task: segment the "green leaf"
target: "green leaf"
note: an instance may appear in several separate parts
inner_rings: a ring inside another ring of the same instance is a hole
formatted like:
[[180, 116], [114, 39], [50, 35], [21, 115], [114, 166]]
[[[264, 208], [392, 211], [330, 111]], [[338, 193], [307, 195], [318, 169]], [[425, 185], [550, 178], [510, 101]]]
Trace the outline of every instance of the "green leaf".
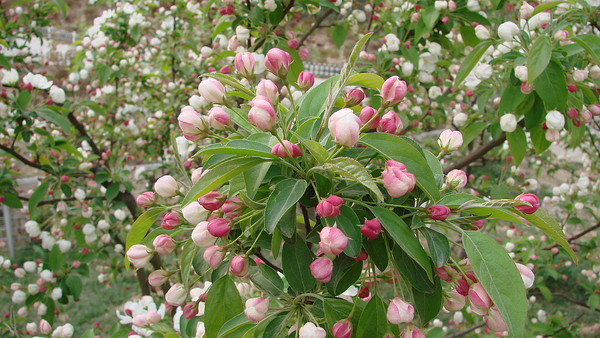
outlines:
[[251, 97], [255, 97], [255, 93], [251, 90], [250, 90], [248, 86], [245, 86], [235, 78], [232, 76], [220, 73], [206, 73], [201, 76], [209, 77], [213, 78], [219, 81], [224, 85], [230, 86]]
[[[298, 112], [298, 120], [299, 124], [310, 118], [318, 117], [318, 121], [320, 121], [325, 108], [330, 87], [339, 79], [339, 76], [335, 76], [328, 79], [311, 89], [305, 94], [303, 95]], [[311, 135], [302, 134], [305, 138], [310, 138]]]
[[155, 207], [148, 210], [138, 217], [131, 227], [127, 235], [126, 240], [126, 251], [132, 246], [138, 244], [142, 241], [150, 227], [164, 210], [164, 207]]
[[534, 84], [535, 91], [543, 101], [546, 108], [546, 110], [557, 109], [561, 111], [565, 111], [567, 103], [568, 91], [564, 72], [561, 65], [555, 61], [551, 61], [539, 76], [535, 79]]
[[388, 253], [385, 247], [385, 240], [384, 236], [379, 236], [375, 239], [364, 239], [363, 244], [364, 248], [367, 253], [369, 257], [374, 263], [377, 268], [381, 271], [385, 271], [388, 265]]
[[414, 304], [415, 309], [420, 318], [421, 325], [424, 325], [436, 317], [441, 309], [442, 303], [442, 295], [443, 297], [441, 282], [438, 277], [435, 279], [435, 285], [433, 293], [424, 293], [413, 287], [412, 289]]
[[430, 274], [426, 272], [431, 270], [431, 264], [428, 268], [424, 269], [417, 264], [406, 252], [397, 246], [394, 246], [392, 251], [395, 265], [402, 276], [406, 278], [412, 286], [414, 288], [422, 292], [430, 294], [435, 291], [435, 285], [433, 280], [428, 279]]
[[22, 111], [26, 111], [30, 101], [31, 97], [31, 93], [26, 90], [22, 90], [19, 94], [15, 102], [16, 106], [16, 108]]
[[212, 38], [214, 39], [215, 37], [226, 29], [231, 27], [232, 23], [229, 17], [227, 16], [222, 16], [216, 24], [212, 33]]
[[433, 173], [427, 161], [422, 153], [410, 143], [398, 136], [385, 133], [369, 133], [364, 135], [360, 138], [359, 142], [373, 149], [388, 158], [402, 163], [406, 165], [408, 171], [416, 176], [417, 180], [417, 185], [433, 200], [439, 199], [439, 190]]
[[427, 241], [430, 254], [435, 266], [439, 268], [445, 265], [450, 255], [450, 248], [448, 238], [444, 235], [434, 230], [424, 227], [420, 228], [420, 230], [424, 235]]
[[527, 150], [527, 139], [522, 127], [518, 126], [515, 131], [510, 133], [506, 133], [506, 137], [508, 141], [510, 150], [513, 157], [514, 162], [516, 166], [519, 166], [526, 154]]
[[244, 308], [241, 298], [235, 285], [229, 276], [225, 275], [211, 285], [206, 296], [205, 312], [204, 316], [205, 330], [205, 335], [207, 338], [216, 337], [218, 332], [224, 324], [237, 315], [243, 312]]
[[246, 192], [249, 198], [254, 198], [258, 190], [262, 184], [265, 177], [272, 165], [272, 162], [265, 162], [247, 170], [243, 174], [244, 179], [245, 183]]
[[550, 61], [552, 52], [552, 43], [551, 39], [547, 36], [542, 35], [535, 41], [529, 53], [527, 61], [528, 75], [528, 83], [532, 83], [546, 68]]
[[358, 86], [378, 90], [380, 90], [384, 82], [384, 79], [378, 75], [370, 73], [358, 73], [360, 74], [355, 74], [349, 77], [346, 86]]
[[430, 259], [418, 240], [404, 220], [393, 212], [382, 207], [370, 207], [371, 212], [373, 213], [380, 222], [383, 227], [394, 241], [406, 254], [420, 265], [427, 274], [429, 281], [433, 281], [433, 274]]
[[463, 144], [460, 150], [464, 150], [476, 137], [480, 136], [487, 126], [487, 122], [474, 122], [472, 123], [468, 123], [461, 131], [463, 138]]
[[69, 275], [66, 279], [65, 282], [69, 289], [70, 293], [73, 297], [74, 299], [78, 299], [80, 297], [83, 286], [83, 284], [81, 280], [78, 276], [73, 275]]
[[259, 164], [263, 163], [266, 159], [251, 157], [243, 157], [239, 158], [235, 158], [221, 162], [200, 178], [198, 182], [192, 187], [181, 203], [183, 207], [214, 189], [227, 182], [234, 177]]
[[523, 337], [525, 323], [527, 319], [527, 303], [526, 294], [523, 282], [514, 262], [508, 255], [505, 249], [498, 244], [495, 240], [480, 232], [470, 231], [464, 231], [462, 237], [466, 252], [478, 281], [484, 288], [498, 309], [508, 328], [509, 334], [513, 337]]
[[274, 229], [287, 211], [291, 208], [295, 207], [295, 205], [304, 193], [308, 185], [307, 181], [289, 178], [281, 181], [277, 183], [273, 191], [267, 200], [265, 212], [265, 229], [267, 233], [272, 234]]
[[338, 24], [333, 27], [332, 32], [333, 41], [338, 48], [342, 46], [345, 42], [347, 29], [346, 25]]
[[566, 250], [573, 260], [574, 262], [578, 263], [578, 258], [573, 251], [568, 242], [567, 238], [558, 222], [543, 209], [539, 209], [533, 214], [526, 214], [519, 211], [515, 209], [515, 213], [516, 213], [528, 221], [541, 230], [546, 234], [552, 238], [562, 247]]
[[184, 246], [180, 257], [181, 277], [182, 283], [187, 286], [189, 277], [192, 270], [193, 264], [192, 264], [197, 252], [198, 248], [192, 240], [193, 239], [188, 239]]
[[337, 256], [333, 263], [333, 270], [330, 282], [327, 283], [327, 287], [330, 293], [335, 296], [341, 294], [358, 281], [362, 272], [362, 262], [358, 262], [347, 256], [342, 254]]
[[225, 144], [221, 143], [209, 145], [201, 149], [198, 153], [199, 155], [216, 154], [227, 154], [247, 156], [263, 157], [275, 159], [279, 158], [271, 153], [271, 147], [259, 142], [247, 140], [233, 140]]
[[116, 182], [114, 183], [112, 183], [106, 190], [105, 196], [108, 200], [112, 200], [118, 196], [120, 187], [120, 183]]
[[579, 35], [571, 39], [582, 46], [588, 53], [592, 59], [592, 60], [596, 65], [600, 65], [600, 37], [593, 35], [587, 34]]
[[306, 292], [314, 288], [317, 282], [310, 272], [310, 265], [313, 259], [312, 254], [303, 240], [296, 236], [294, 244], [287, 244], [283, 246], [282, 253], [282, 266], [287, 280], [291, 288], [298, 292]]
[[58, 245], [54, 245], [51, 250], [49, 254], [49, 259], [48, 263], [52, 271], [56, 272], [60, 271], [63, 267], [65, 263], [66, 258], [64, 254], [59, 249]]
[[95, 333], [93, 328], [86, 330], [81, 337], [82, 338], [92, 338], [96, 337]]
[[462, 211], [470, 213], [477, 215], [484, 216], [507, 221], [520, 224], [524, 224], [524, 222], [519, 218], [515, 216], [512, 212], [508, 210], [503, 208], [493, 207], [489, 207], [481, 206], [481, 204], [474, 204], [462, 209]]
[[359, 321], [358, 327], [356, 329], [356, 337], [382, 337], [387, 333], [389, 325], [386, 316], [386, 308], [385, 303], [376, 295], [373, 296], [363, 311]]
[[312, 156], [316, 159], [319, 164], [322, 164], [326, 162], [329, 156], [329, 154], [327, 151], [320, 143], [313, 140], [308, 140], [303, 138], [299, 138], [300, 142], [302, 143], [304, 147], [306, 147]]
[[258, 288], [274, 297], [280, 297], [284, 292], [284, 283], [275, 270], [265, 264], [259, 264], [258, 269], [259, 273], [252, 274], [250, 278], [252, 281]]
[[[0, 195], [4, 196], [5, 200], [3, 203], [4, 204], [11, 208], [19, 209], [23, 207], [21, 200], [15, 195], [7, 192], [4, 192], [0, 194]], [[32, 218], [34, 217], [29, 217]]]
[[39, 217], [40, 213], [39, 207], [37, 209], [38, 204], [42, 201], [47, 194], [48, 188], [49, 187], [47, 182], [42, 182], [34, 191], [31, 196], [28, 202], [28, 209], [30, 214], [30, 218], [35, 219]]
[[224, 324], [218, 332], [217, 337], [221, 338], [236, 337], [241, 337], [250, 330], [256, 327], [257, 323], [249, 320], [244, 313], [240, 313], [240, 314], [232, 318]]
[[507, 87], [504, 91], [501, 98], [500, 104], [498, 109], [499, 113], [512, 113], [516, 112], [517, 106], [522, 102], [526, 95], [522, 93], [520, 89], [520, 85], [509, 83]]
[[568, 1], [552, 1], [548, 2], [542, 3], [536, 6], [535, 7], [533, 13], [532, 11], [531, 17], [535, 16], [537, 14], [545, 11], [555, 7], [563, 3], [568, 3]]
[[65, 116], [54, 110], [49, 108], [40, 108], [36, 110], [36, 114], [41, 117], [59, 126], [66, 135], [70, 135], [71, 124]]
[[335, 173], [353, 182], [359, 182], [376, 195], [378, 201], [383, 201], [385, 198], [375, 183], [372, 176], [360, 162], [348, 157], [337, 157], [322, 165], [322, 167]]
[[476, 45], [473, 49], [466, 57], [459, 69], [456, 76], [454, 83], [454, 87], [458, 87], [464, 80], [477, 64], [484, 54], [487, 49], [494, 43], [490, 40], [480, 42], [477, 46]]
[[475, 33], [475, 31], [473, 27], [468, 25], [465, 25], [460, 28], [460, 33], [463, 40], [466, 45], [469, 46], [473, 47], [477, 45], [480, 41], [477, 37]]
[[64, 1], [62, 0], [52, 0], [57, 8], [60, 12], [63, 17], [66, 17], [68, 9], [68, 7]]

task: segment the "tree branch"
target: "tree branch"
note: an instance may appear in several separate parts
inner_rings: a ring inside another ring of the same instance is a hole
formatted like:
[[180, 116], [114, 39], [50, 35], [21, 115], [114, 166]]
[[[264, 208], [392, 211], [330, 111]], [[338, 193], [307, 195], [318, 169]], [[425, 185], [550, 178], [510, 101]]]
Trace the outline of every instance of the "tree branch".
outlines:
[[449, 172], [454, 169], [459, 169], [463, 168], [467, 166], [473, 162], [481, 158], [491, 150], [496, 147], [502, 144], [506, 139], [506, 134], [502, 133], [499, 138], [482, 145], [466, 156], [462, 158], [455, 163], [447, 166], [443, 170], [445, 175]]
[[279, 267], [274, 264], [265, 258], [263, 254], [261, 252], [260, 248], [256, 248], [255, 253], [255, 255], [259, 258], [267, 265], [277, 271], [283, 273], [283, 270]]
[[[582, 231], [581, 232], [569, 237], [566, 242], [570, 242], [575, 240], [598, 228], [600, 228], [600, 222]], [[545, 247], [544, 250], [549, 250], [555, 247], [558, 247], [559, 243], [555, 243], [555, 244]]]
[[473, 326], [471, 328], [452, 334], [445, 337], [448, 338], [453, 338], [460, 337], [466, 335], [466, 334], [476, 330], [476, 329], [484, 326], [485, 324], [485, 322], [483, 322]]
[[85, 129], [85, 126], [80, 123], [72, 112], [70, 112], [67, 116], [68, 119], [71, 123], [77, 130], [82, 137], [86, 138], [92, 150], [97, 156], [101, 157], [102, 153], [97, 146], [93, 140], [89, 135]]
[[2, 144], [0, 144], [0, 149], [11, 155], [20, 161], [29, 166], [33, 168], [34, 168], [48, 172], [48, 171], [43, 169], [41, 165], [41, 164], [38, 163], [28, 159], [13, 149]]
[[[592, 310], [586, 303], [582, 302], [560, 293], [554, 293], [551, 295], [555, 296], [560, 297], [572, 303], [586, 308], [590, 310]], [[595, 310], [593, 311], [600, 312], [600, 309], [593, 309]]]
[[324, 12], [322, 16], [317, 19], [316, 20], [307, 32], [304, 34], [299, 42], [298, 48], [302, 46], [307, 38], [317, 29], [320, 28], [321, 23], [330, 15], [333, 13], [333, 10], [329, 8]]

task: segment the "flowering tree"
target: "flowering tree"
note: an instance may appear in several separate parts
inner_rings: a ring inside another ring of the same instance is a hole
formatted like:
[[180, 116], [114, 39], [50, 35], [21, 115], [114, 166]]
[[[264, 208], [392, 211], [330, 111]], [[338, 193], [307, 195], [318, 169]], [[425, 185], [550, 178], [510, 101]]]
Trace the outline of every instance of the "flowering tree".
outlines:
[[[588, 175], [597, 175], [598, 55], [594, 8], [586, 3], [519, 4], [518, 15], [513, 4], [468, 2], [374, 3], [307, 1], [188, 2], [159, 5], [154, 2], [118, 3], [94, 20], [79, 44], [67, 81], [51, 81], [38, 70], [44, 61], [31, 51], [31, 42], [53, 11], [66, 9], [60, 0], [51, 5], [43, 1], [28, 8], [2, 9], [8, 17], [2, 52], [2, 122], [6, 127], [0, 143], [8, 167], [1, 172], [1, 202], [18, 209], [26, 202], [30, 220], [24, 229], [44, 249], [41, 255], [20, 265], [2, 262], [18, 280], [11, 285], [12, 300], [17, 306], [7, 319], [7, 332], [17, 333], [17, 320], [33, 307], [42, 320], [26, 325], [28, 335], [73, 336], [73, 328], [59, 309], [83, 291], [81, 276], [89, 275], [90, 264], [99, 264], [103, 282], [133, 265], [143, 295], [158, 295], [158, 304], [149, 296], [126, 304], [118, 319], [140, 335], [273, 336], [422, 336], [442, 308], [462, 316], [463, 310], [484, 321], [489, 330], [523, 336], [528, 306], [524, 291], [534, 284], [532, 249], [550, 263], [561, 256], [578, 261], [570, 242], [559, 223], [540, 207], [538, 181], [518, 176], [521, 163], [539, 166], [551, 143], [579, 149], [586, 159], [581, 169]], [[313, 34], [323, 31], [340, 48], [356, 42], [346, 31], [360, 37], [339, 74], [315, 86], [315, 77], [304, 69], [303, 61], [319, 50], [310, 45]], [[545, 208], [572, 221], [580, 209], [596, 218], [597, 184], [582, 179], [543, 198]], [[26, 167], [42, 173], [41, 184], [29, 195], [19, 191], [13, 173]], [[487, 181], [478, 163], [507, 163], [502, 182]], [[480, 230], [498, 230], [511, 223], [509, 242], [503, 248]], [[530, 241], [516, 241], [514, 234], [530, 223], [541, 230]], [[442, 127], [437, 142], [421, 138], [419, 134]], [[546, 296], [548, 276], [543, 271], [536, 287]], [[594, 265], [587, 266], [586, 279], [594, 279]], [[593, 294], [597, 286], [588, 281], [586, 291]]]

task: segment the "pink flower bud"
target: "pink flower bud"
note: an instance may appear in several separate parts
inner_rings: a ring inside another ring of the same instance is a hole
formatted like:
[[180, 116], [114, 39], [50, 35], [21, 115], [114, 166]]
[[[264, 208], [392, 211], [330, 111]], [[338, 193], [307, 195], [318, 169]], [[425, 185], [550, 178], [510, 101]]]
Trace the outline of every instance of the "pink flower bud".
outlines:
[[384, 171], [382, 172], [383, 184], [390, 196], [395, 198], [403, 196], [414, 189], [416, 182], [416, 177], [407, 171], [405, 165], [399, 162], [392, 160], [387, 160]]
[[208, 224], [207, 228], [209, 233], [213, 236], [218, 238], [227, 236], [227, 235], [231, 229], [231, 223], [229, 220], [222, 218], [215, 218], [217, 219], [212, 219]]
[[247, 78], [251, 78], [254, 74], [255, 60], [251, 52], [244, 52], [243, 53], [239, 53], [235, 55], [234, 63], [236, 70], [239, 73], [243, 76]]
[[271, 152], [272, 154], [282, 158], [296, 157], [302, 155], [302, 152], [299, 146], [286, 140], [283, 140], [283, 144], [279, 143], [275, 144], [273, 147]]
[[[377, 112], [375, 109], [369, 106], [365, 106], [361, 111], [359, 117], [362, 126], [363, 126], [368, 123], [369, 123], [368, 128], [370, 129], [374, 129], [378, 127], [379, 126], [379, 122], [381, 118], [378, 116], [376, 116]], [[368, 122], [371, 121], [370, 123]]]
[[263, 131], [270, 131], [274, 128], [276, 120], [276, 116], [274, 107], [267, 97], [261, 96], [256, 96], [250, 103], [251, 107], [248, 114], [248, 118], [251, 123]]
[[166, 175], [159, 178], [156, 182], [154, 186], [154, 190], [162, 197], [169, 198], [177, 195], [178, 191], [178, 186], [176, 180], [172, 176]]
[[533, 84], [529, 84], [526, 82], [522, 82], [520, 87], [520, 91], [524, 94], [527, 95], [533, 92], [534, 87]]
[[392, 299], [388, 307], [386, 316], [388, 321], [393, 324], [409, 323], [413, 321], [414, 317], [414, 307], [410, 304], [404, 301], [400, 297], [396, 297]]
[[217, 238], [211, 235], [207, 228], [208, 226], [208, 222], [204, 221], [199, 223], [198, 223], [192, 232], [191, 236], [193, 241], [198, 247], [205, 248], [213, 245]]
[[535, 213], [540, 206], [539, 200], [537, 196], [534, 194], [528, 193], [526, 194], [522, 194], [515, 198], [515, 200], [518, 200], [529, 203], [531, 205], [521, 205], [514, 207], [518, 210], [526, 214], [531, 214]]
[[400, 338], [426, 338], [425, 334], [418, 328], [416, 326], [412, 325], [408, 325], [400, 334]]
[[314, 84], [315, 78], [313, 74], [307, 71], [302, 71], [299, 75], [297, 81], [298, 86], [299, 86], [302, 91], [306, 91], [311, 88]]
[[600, 104], [593, 104], [588, 106], [588, 110], [592, 113], [593, 116], [600, 116]]
[[456, 270], [451, 267], [447, 265], [444, 266], [439, 268], [435, 269], [437, 276], [441, 279], [447, 282], [452, 282], [453, 278], [453, 276], [457, 274]]
[[288, 72], [291, 61], [290, 54], [278, 48], [271, 48], [267, 53], [265, 57], [264, 63], [267, 69], [272, 73], [276, 75], [281, 78], [286, 76]]
[[326, 333], [325, 329], [318, 327], [313, 323], [311, 322], [307, 322], [306, 324], [302, 326], [299, 330], [299, 338], [324, 338], [326, 337]]
[[320, 233], [320, 240], [319, 245], [321, 252], [327, 255], [338, 255], [343, 252], [346, 247], [348, 242], [348, 238], [340, 229], [332, 227], [324, 227]]
[[245, 277], [248, 275], [249, 263], [247, 257], [240, 255], [238, 255], [233, 258], [230, 264], [230, 272], [234, 275], [238, 277]]
[[532, 287], [535, 279], [535, 276], [531, 269], [524, 265], [519, 263], [515, 263], [524, 283], [525, 288], [528, 289]]
[[457, 169], [454, 169], [447, 174], [446, 178], [445, 187], [453, 189], [462, 189], [467, 183], [467, 177], [465, 172], [461, 170]]
[[443, 205], [434, 205], [427, 208], [428, 217], [434, 220], [444, 220], [448, 217], [451, 212], [451, 211], [447, 206]]
[[310, 265], [310, 270], [313, 277], [320, 282], [325, 283], [329, 282], [333, 271], [333, 262], [329, 258], [325, 257], [321, 257], [313, 261]]
[[265, 318], [269, 307], [269, 300], [265, 298], [259, 297], [248, 299], [245, 303], [245, 308], [244, 313], [249, 320], [258, 322]]
[[206, 132], [206, 122], [204, 117], [197, 112], [191, 107], [186, 107], [179, 113], [178, 120], [179, 126], [183, 133], [183, 135], [186, 139], [194, 141], [205, 136]]
[[559, 30], [553, 36], [555, 41], [564, 41], [568, 39], [569, 33], [567, 30]]
[[203, 254], [203, 258], [209, 265], [213, 270], [215, 270], [219, 267], [223, 260], [225, 256], [226, 251], [224, 248], [217, 246], [210, 246], [205, 250]]
[[41, 319], [38, 325], [41, 334], [49, 334], [52, 330], [51, 326], [48, 321], [44, 320], [46, 319]]
[[168, 279], [168, 273], [165, 271], [161, 269], [152, 272], [148, 277], [148, 282], [151, 286], [156, 287], [158, 287], [165, 283]]
[[352, 337], [352, 324], [349, 318], [347, 318], [339, 321], [334, 324], [332, 328], [332, 333], [334, 338], [348, 338]]
[[231, 219], [235, 219], [245, 208], [244, 204], [239, 197], [238, 198], [237, 196], [230, 199], [226, 200], [222, 207], [221, 208], [221, 212], [223, 212], [225, 216]]
[[479, 230], [481, 230], [484, 226], [485, 222], [486, 221], [482, 219], [482, 220], [475, 221], [470, 224], [474, 226]]
[[203, 206], [206, 210], [213, 211], [218, 210], [224, 203], [226, 198], [227, 197], [223, 195], [216, 191], [212, 191], [202, 196], [197, 200], [199, 204]]
[[187, 319], [190, 319], [195, 317], [199, 312], [197, 304], [193, 303], [189, 303], [185, 305], [183, 309], [183, 317]]
[[187, 296], [187, 293], [183, 284], [179, 283], [177, 283], [172, 285], [165, 295], [165, 299], [168, 304], [172, 306], [180, 306], [184, 304]]
[[228, 113], [222, 108], [218, 107], [214, 107], [209, 110], [207, 114], [208, 118], [208, 125], [217, 130], [225, 130], [231, 123], [230, 117]]
[[166, 230], [172, 230], [176, 228], [181, 222], [180, 215], [174, 212], [169, 212], [163, 216], [161, 224], [161, 227]]
[[378, 237], [382, 230], [380, 222], [376, 219], [371, 219], [373, 220], [365, 220], [364, 224], [361, 227], [361, 233], [366, 237], [372, 239], [374, 239]]
[[482, 285], [478, 283], [473, 283], [469, 290], [469, 297], [470, 307], [473, 312], [481, 316], [487, 314], [488, 310], [491, 306], [492, 302]]
[[331, 115], [328, 121], [328, 125], [330, 133], [333, 137], [335, 142], [344, 146], [351, 147], [355, 145], [358, 140], [361, 122], [358, 116], [356, 116], [352, 110], [348, 108], [344, 108]]
[[175, 249], [176, 245], [173, 239], [169, 236], [165, 234], [163, 234], [156, 237], [153, 242], [153, 247], [154, 245], [155, 251], [159, 254], [166, 254], [170, 253]]
[[140, 327], [144, 327], [149, 325], [146, 313], [138, 315], [137, 315], [132, 318], [132, 322], [131, 323], [135, 326]]
[[148, 263], [152, 256], [152, 250], [141, 244], [137, 244], [130, 247], [127, 251], [127, 256], [129, 260], [135, 268], [142, 268]]
[[445, 129], [440, 135], [438, 140], [438, 144], [443, 151], [448, 152], [454, 151], [460, 148], [463, 143], [463, 139], [461, 131], [453, 131], [449, 129]]
[[444, 307], [447, 310], [452, 312], [453, 311], [459, 311], [464, 308], [466, 301], [466, 297], [455, 290], [453, 290], [448, 293], [447, 294], [443, 301]]
[[316, 209], [316, 213], [321, 217], [337, 217], [340, 213], [340, 209], [343, 203], [343, 199], [335, 195], [331, 195], [324, 200], [318, 203]]
[[345, 106], [348, 107], [352, 107], [358, 105], [364, 100], [365, 96], [364, 92], [362, 90], [358, 89], [352, 89], [347, 92], [344, 100], [345, 102]]
[[224, 86], [217, 80], [212, 78], [208, 78], [201, 81], [198, 87], [198, 91], [200, 95], [210, 102], [214, 104], [224, 104], [226, 99], [226, 91]]
[[382, 105], [387, 106], [391, 106], [397, 104], [403, 100], [409, 90], [405, 81], [401, 81], [398, 76], [392, 76], [385, 81], [381, 89], [380, 93], [382, 100]]
[[492, 307], [489, 311], [487, 316], [485, 317], [486, 327], [491, 330], [496, 332], [500, 332], [507, 331], [508, 329], [506, 324], [496, 307]]
[[210, 171], [210, 169], [204, 169], [201, 167], [194, 169], [191, 174], [191, 179], [193, 184], [196, 184], [201, 177]]
[[144, 192], [136, 197], [136, 201], [137, 205], [141, 207], [154, 203], [155, 196], [153, 192]]
[[379, 123], [378, 131], [393, 134], [399, 134], [403, 127], [403, 123], [398, 114], [393, 111], [389, 111], [384, 114]]
[[273, 103], [271, 104], [276, 104], [278, 100], [277, 98], [279, 94], [279, 90], [277, 86], [273, 81], [265, 79], [262, 79], [257, 86], [256, 90], [257, 92], [257, 96], [260, 96], [267, 97], [269, 102]]

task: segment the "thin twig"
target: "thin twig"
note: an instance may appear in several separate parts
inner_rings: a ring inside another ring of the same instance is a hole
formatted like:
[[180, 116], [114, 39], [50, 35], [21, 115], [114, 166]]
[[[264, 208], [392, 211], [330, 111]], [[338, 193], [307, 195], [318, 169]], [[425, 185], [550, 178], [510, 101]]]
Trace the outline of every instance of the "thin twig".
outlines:
[[481, 158], [491, 150], [496, 147], [500, 145], [506, 141], [506, 134], [502, 133], [499, 138], [491, 141], [479, 147], [469, 154], [459, 160], [455, 163], [444, 167], [444, 173], [446, 174], [454, 169], [459, 169], [467, 166], [473, 162]]
[[483, 322], [476, 325], [475, 325], [468, 329], [446, 336], [446, 338], [451, 338], [460, 337], [466, 335], [466, 334], [476, 330], [477, 329], [484, 326], [485, 324], [485, 322]]
[[[560, 297], [574, 304], [581, 306], [590, 310], [592, 310], [587, 304], [581, 301], [579, 301], [563, 294], [561, 293], [554, 293], [551, 295], [558, 297]], [[600, 309], [597, 308], [593, 310], [600, 313]]]
[[[582, 231], [581, 232], [569, 237], [566, 242], [570, 242], [575, 240], [598, 228], [600, 228], [600, 222], [593, 225], [593, 226]], [[551, 245], [544, 248], [544, 250], [549, 250], [560, 245], [557, 243], [552, 245]]]
[[277, 271], [283, 273], [283, 272], [282, 268], [279, 267], [271, 262], [267, 259], [265, 257], [261, 252], [260, 248], [256, 248], [255, 253], [255, 255], [263, 261], [263, 263]]
[[299, 42], [299, 47], [303, 46], [304, 43], [307, 38], [317, 29], [321, 27], [321, 23], [330, 15], [334, 12], [333, 10], [329, 8], [324, 12], [322, 16], [316, 19], [316, 20], [307, 32], [304, 34]]

